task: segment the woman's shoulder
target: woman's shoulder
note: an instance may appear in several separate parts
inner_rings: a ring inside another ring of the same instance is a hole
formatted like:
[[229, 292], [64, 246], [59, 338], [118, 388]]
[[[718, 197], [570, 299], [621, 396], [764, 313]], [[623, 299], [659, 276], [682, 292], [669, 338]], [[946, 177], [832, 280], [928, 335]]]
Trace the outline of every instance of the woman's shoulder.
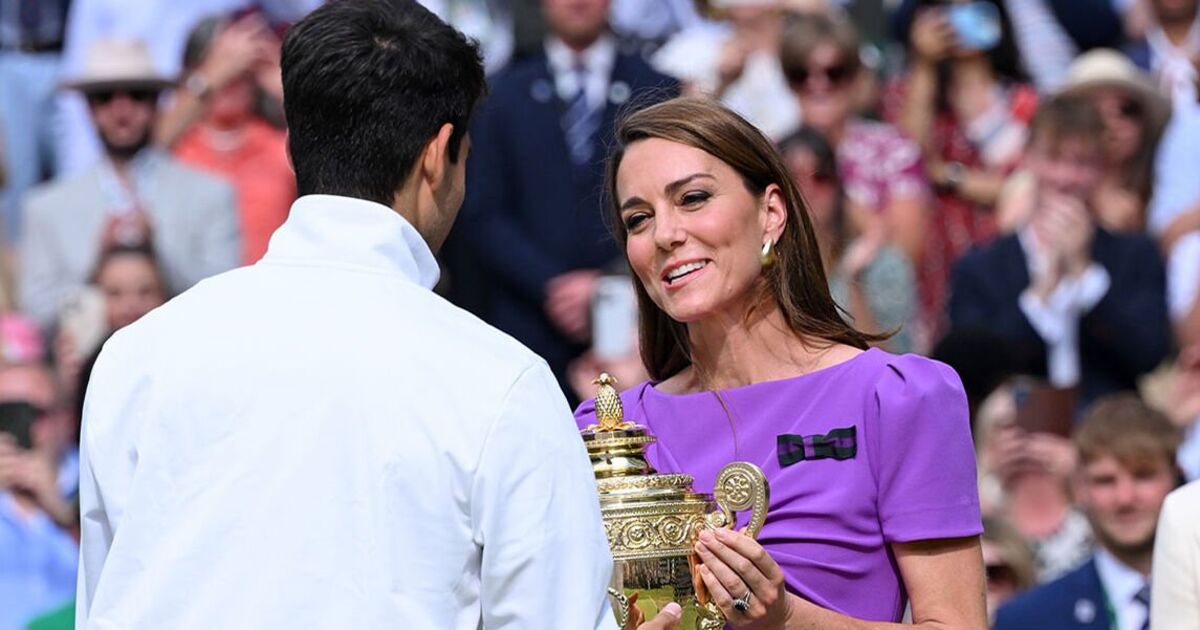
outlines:
[[880, 409], [902, 410], [907, 409], [916, 412], [933, 409], [950, 410], [959, 407], [966, 413], [966, 398], [962, 383], [957, 373], [948, 365], [930, 358], [914, 354], [894, 354], [881, 350], [874, 381], [874, 390]]

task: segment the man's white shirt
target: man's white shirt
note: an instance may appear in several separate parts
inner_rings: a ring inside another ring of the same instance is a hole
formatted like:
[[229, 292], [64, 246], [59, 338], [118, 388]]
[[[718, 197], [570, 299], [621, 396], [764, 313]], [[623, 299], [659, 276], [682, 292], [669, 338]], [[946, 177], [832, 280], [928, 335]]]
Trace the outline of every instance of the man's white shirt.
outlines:
[[96, 365], [84, 408], [81, 484], [82, 543], [77, 615], [78, 628], [387, 628], [428, 629], [616, 627], [606, 593], [613, 565], [603, 531], [592, 473], [565, 400], [545, 363], [526, 348], [432, 293], [438, 264], [416, 230], [388, 207], [347, 197], [309, 196], [299, 199], [260, 263], [206, 281], [112, 337]]

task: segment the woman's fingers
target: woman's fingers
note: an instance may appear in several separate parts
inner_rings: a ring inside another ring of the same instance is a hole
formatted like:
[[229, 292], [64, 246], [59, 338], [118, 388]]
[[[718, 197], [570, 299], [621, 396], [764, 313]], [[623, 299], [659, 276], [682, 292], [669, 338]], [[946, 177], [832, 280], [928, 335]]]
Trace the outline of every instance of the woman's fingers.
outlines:
[[711, 532], [702, 532], [697, 548], [702, 561], [724, 586], [733, 598], [743, 597], [749, 591], [757, 592], [761, 596], [772, 588], [769, 580], [750, 559], [743, 556], [736, 550], [723, 543]]
[[743, 532], [735, 532], [731, 530], [719, 529], [715, 531], [717, 540], [724, 544], [741, 556], [751, 561], [755, 567], [767, 581], [773, 581], [782, 577], [782, 572], [778, 565], [758, 542]]

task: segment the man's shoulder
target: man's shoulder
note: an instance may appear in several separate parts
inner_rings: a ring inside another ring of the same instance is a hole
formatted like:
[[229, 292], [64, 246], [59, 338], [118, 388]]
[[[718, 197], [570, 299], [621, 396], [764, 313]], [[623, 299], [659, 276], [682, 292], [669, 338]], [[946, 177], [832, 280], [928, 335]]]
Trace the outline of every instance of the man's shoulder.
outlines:
[[963, 254], [955, 265], [956, 269], [963, 271], [990, 271], [1003, 262], [1014, 258], [1023, 260], [1024, 256], [1017, 236], [1013, 234], [1000, 236], [990, 242], [972, 246]]
[[436, 324], [433, 333], [443, 337], [447, 345], [460, 348], [469, 355], [484, 355], [522, 371], [543, 361], [538, 355], [511, 336], [489, 324], [470, 312], [455, 305], [436, 293], [424, 291], [422, 296], [427, 303], [428, 321]]
[[184, 198], [193, 197], [199, 194], [204, 195], [213, 195], [232, 194], [232, 186], [227, 180], [184, 163], [172, 156], [164, 155], [159, 170], [160, 184], [166, 188], [165, 192]]
[[1105, 615], [1104, 596], [1093, 559], [1078, 568], [1052, 581], [1036, 587], [1015, 597], [998, 610], [995, 625], [996, 630], [1034, 630], [1038, 628], [1062, 628], [1064, 623], [1086, 626]]
[[56, 178], [33, 187], [24, 196], [22, 204], [32, 212], [53, 212], [78, 214], [80, 197], [87, 197], [86, 201], [95, 201], [97, 175], [94, 167], [81, 172]]
[[1163, 513], [1168, 512], [1181, 522], [1193, 522], [1200, 519], [1200, 481], [1194, 481], [1172, 491], [1166, 498], [1163, 505]]
[[[353, 325], [331, 329], [327, 333], [370, 338], [375, 334], [382, 334], [374, 345], [362, 347], [362, 352], [394, 353], [403, 350], [414, 361], [451, 357], [495, 370], [497, 378], [514, 376], [543, 360], [513, 338], [446, 300], [439, 295], [410, 282], [401, 282], [375, 295], [377, 313], [360, 313], [364, 319], [354, 319], [362, 326], [375, 326], [378, 330], [352, 330]], [[298, 283], [296, 276], [284, 277], [275, 265], [261, 263], [231, 270], [205, 279], [140, 320], [135, 325], [146, 321], [145, 334], [152, 334], [152, 329], [186, 330], [209, 321], [223, 313], [233, 313], [272, 287], [299, 291], [308, 294], [330, 288], [335, 280], [330, 276], [321, 281], [315, 276]], [[339, 315], [329, 309], [311, 314], [313, 330], [321, 330], [320, 322]], [[295, 313], [294, 326], [300, 325], [306, 313]]]

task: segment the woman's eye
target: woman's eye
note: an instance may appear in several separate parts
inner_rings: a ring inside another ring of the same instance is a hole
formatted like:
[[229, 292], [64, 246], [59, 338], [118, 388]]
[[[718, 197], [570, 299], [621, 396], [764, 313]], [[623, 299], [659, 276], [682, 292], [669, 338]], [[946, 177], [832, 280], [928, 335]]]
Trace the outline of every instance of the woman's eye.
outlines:
[[635, 213], [628, 216], [624, 219], [624, 225], [627, 232], [635, 229], [649, 218], [647, 214], [638, 212], [640, 213]]
[[684, 194], [681, 200], [681, 205], [686, 206], [693, 206], [702, 203], [712, 197], [709, 193], [701, 191], [693, 191]]

